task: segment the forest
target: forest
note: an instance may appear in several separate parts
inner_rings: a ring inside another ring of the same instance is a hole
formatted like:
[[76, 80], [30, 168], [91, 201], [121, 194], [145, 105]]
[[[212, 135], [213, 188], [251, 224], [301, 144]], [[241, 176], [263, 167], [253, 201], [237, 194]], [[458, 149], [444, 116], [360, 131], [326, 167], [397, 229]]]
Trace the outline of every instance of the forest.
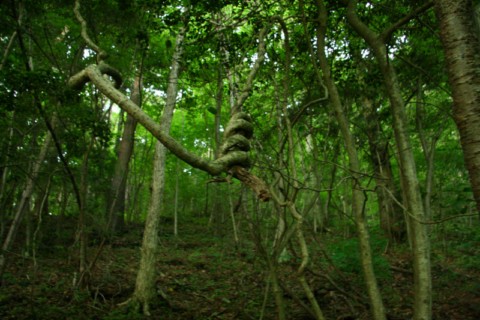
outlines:
[[275, 0], [43, 0], [6, 0], [0, 2], [0, 319], [197, 319], [473, 320], [480, 319], [480, 0]]

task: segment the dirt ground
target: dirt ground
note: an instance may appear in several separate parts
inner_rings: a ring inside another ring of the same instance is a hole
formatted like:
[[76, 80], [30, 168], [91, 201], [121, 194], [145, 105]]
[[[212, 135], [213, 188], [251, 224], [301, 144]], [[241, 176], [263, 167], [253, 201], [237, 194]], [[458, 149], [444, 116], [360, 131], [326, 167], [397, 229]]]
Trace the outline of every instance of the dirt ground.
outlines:
[[[11, 262], [4, 276], [0, 292], [0, 319], [7, 319], [276, 319], [275, 306], [271, 290], [267, 290], [265, 264], [252, 244], [245, 244], [236, 249], [230, 237], [205, 236], [212, 233], [205, 227], [190, 226], [181, 231], [181, 237], [162, 236], [157, 268], [158, 276], [156, 281], [158, 296], [152, 307], [152, 316], [146, 317], [121, 306], [133, 293], [140, 252], [140, 238], [138, 234], [120, 238], [103, 246], [93, 243], [89, 249], [89, 255], [92, 259], [102, 247], [89, 278], [88, 290], [75, 289], [74, 283], [78, 280], [76, 247], [39, 248], [35, 257], [9, 256]], [[434, 304], [434, 320], [469, 320], [480, 319], [480, 273], [452, 268], [447, 262], [441, 265], [437, 263], [433, 268]], [[335, 269], [320, 270], [314, 261], [307, 276], [327, 319], [370, 319], [365, 294], [362, 288], [360, 275], [350, 274], [335, 275]], [[380, 283], [390, 319], [411, 319], [412, 296], [411, 292], [412, 274], [408, 261], [408, 255], [396, 253], [388, 256], [392, 277]], [[295, 261], [281, 264], [281, 278], [284, 288], [284, 297], [288, 319], [314, 319], [304, 307], [309, 305], [295, 277]]]

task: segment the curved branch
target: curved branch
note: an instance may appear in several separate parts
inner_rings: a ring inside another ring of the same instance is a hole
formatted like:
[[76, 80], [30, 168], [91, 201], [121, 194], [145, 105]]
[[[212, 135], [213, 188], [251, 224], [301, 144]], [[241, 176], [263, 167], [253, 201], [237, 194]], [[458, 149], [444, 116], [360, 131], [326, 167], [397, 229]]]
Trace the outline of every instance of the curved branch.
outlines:
[[103, 62], [100, 62], [98, 66], [101, 73], [109, 76], [113, 79], [115, 84], [114, 87], [117, 89], [121, 87], [123, 80], [123, 79], [119, 71], [114, 68], [106, 63], [102, 61]]
[[[119, 71], [102, 61], [96, 66], [101, 74], [105, 74], [111, 76], [115, 83], [115, 88], [120, 88], [123, 81], [122, 77]], [[90, 81], [90, 77], [86, 68], [71, 77], [68, 81], [69, 87], [76, 90], [80, 90], [83, 89], [84, 85]]]
[[417, 8], [394, 23], [380, 34], [380, 38], [381, 38], [383, 42], [388, 42], [388, 39], [391, 37], [392, 33], [407, 23], [413, 18], [418, 15], [426, 11], [432, 7], [434, 6], [434, 1], [429, 1]]
[[96, 87], [96, 88], [134, 118], [141, 124], [156, 138], [170, 150], [175, 155], [193, 167], [200, 169], [216, 176], [225, 170], [225, 166], [214, 162], [208, 161], [190, 152], [169, 135], [162, 131], [162, 126], [151, 118], [131, 100], [121, 92], [112, 86], [111, 82], [104, 78], [99, 66], [95, 65], [91, 65], [72, 78], [70, 83], [74, 89], [76, 84], [73, 79], [79, 79], [83, 81], [88, 78]]
[[[122, 77], [119, 71], [105, 63], [102, 61], [108, 58], [108, 53], [99, 47], [90, 37], [87, 30], [88, 26], [86, 20], [82, 16], [80, 12], [80, 0], [76, 0], [74, 7], [74, 12], [77, 19], [81, 25], [81, 35], [82, 37], [89, 47], [97, 53], [97, 61], [99, 69], [102, 74], [106, 74], [110, 76], [114, 80], [115, 84], [115, 88], [120, 88], [123, 81]], [[69, 80], [69, 84], [72, 88], [77, 89], [82, 89], [85, 84], [90, 80], [85, 72], [80, 72]]]
[[377, 42], [383, 44], [383, 42], [379, 39], [379, 35], [370, 29], [368, 27], [358, 16], [356, 10], [357, 5], [359, 0], [350, 0], [347, 6], [346, 17], [351, 26], [360, 34], [374, 50], [377, 46]]
[[190, 152], [174, 139], [162, 130], [162, 126], [151, 118], [131, 100], [117, 89], [112, 86], [111, 82], [104, 78], [98, 65], [91, 65], [72, 78], [84, 80], [86, 78], [90, 80], [96, 87], [101, 92], [134, 118], [141, 124], [170, 151], [176, 156], [193, 167], [201, 170], [215, 176], [228, 171], [236, 178], [244, 183], [251, 188], [259, 197], [263, 201], [268, 201], [270, 198], [270, 193], [264, 181], [241, 167], [248, 166], [250, 159], [248, 153], [244, 151], [232, 151], [216, 160], [210, 161]]
[[108, 57], [108, 53], [100, 48], [100, 47], [93, 42], [89, 36], [87, 30], [87, 23], [80, 13], [80, 0], [76, 0], [75, 2], [74, 11], [76, 17], [79, 22], [80, 22], [81, 26], [81, 35], [89, 47], [97, 53], [97, 60], [100, 61], [104, 60]]

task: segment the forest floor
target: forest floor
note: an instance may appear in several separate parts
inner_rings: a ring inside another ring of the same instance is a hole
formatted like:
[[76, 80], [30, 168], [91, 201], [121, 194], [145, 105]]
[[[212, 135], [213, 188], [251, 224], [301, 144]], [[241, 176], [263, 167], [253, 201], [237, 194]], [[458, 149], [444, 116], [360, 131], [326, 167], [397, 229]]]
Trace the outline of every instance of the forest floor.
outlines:
[[[205, 226], [190, 224], [180, 229], [180, 237], [161, 236], [161, 247], [157, 266], [158, 276], [156, 282], [159, 296], [152, 306], [151, 317], [142, 316], [118, 305], [127, 300], [133, 292], [140, 253], [141, 227], [125, 236], [103, 246], [90, 275], [88, 290], [75, 289], [74, 284], [78, 279], [77, 269], [78, 255], [73, 247], [38, 248], [37, 257], [10, 256], [11, 262], [4, 276], [0, 292], [0, 319], [217, 319], [263, 319], [276, 319], [275, 307], [271, 290], [266, 291], [265, 264], [256, 252], [252, 243], [236, 248], [230, 236], [219, 237], [211, 236], [212, 232]], [[480, 319], [480, 269], [459, 267], [456, 261], [434, 255], [433, 275], [434, 297], [434, 320], [469, 320]], [[307, 276], [327, 319], [370, 319], [366, 304], [366, 295], [358, 272], [349, 272], [316, 266], [315, 261]], [[407, 250], [393, 250], [385, 258], [388, 263], [388, 274], [380, 283], [390, 319], [410, 319], [412, 300], [412, 275]], [[280, 277], [284, 287], [284, 297], [288, 319], [314, 319], [303, 306], [309, 304], [294, 275], [299, 260], [288, 259], [280, 265]], [[89, 248], [89, 257], [93, 260], [100, 247], [93, 242]]]

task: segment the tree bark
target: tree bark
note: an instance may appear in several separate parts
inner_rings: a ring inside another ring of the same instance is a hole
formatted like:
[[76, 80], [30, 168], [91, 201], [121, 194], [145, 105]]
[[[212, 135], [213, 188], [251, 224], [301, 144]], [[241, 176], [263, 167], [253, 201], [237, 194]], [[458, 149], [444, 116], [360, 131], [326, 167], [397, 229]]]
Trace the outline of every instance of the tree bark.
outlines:
[[[1, 174], [0, 183], [0, 206], [2, 209], [0, 212], [0, 239], [3, 239], [4, 232], [5, 228], [5, 224], [8, 210], [7, 207], [8, 199], [5, 199], [7, 182], [9, 175], [10, 168], [7, 164], [9, 160], [9, 156], [12, 148], [12, 140], [14, 132], [14, 128], [15, 112], [11, 112], [11, 118], [7, 132], [6, 138], [2, 144], [2, 154], [0, 157], [0, 170]], [[14, 187], [15, 185], [10, 184], [9, 188], [10, 187]], [[10, 203], [14, 203], [11, 200]]]
[[477, 210], [480, 212], [480, 86], [480, 36], [475, 14], [478, 9], [472, 0], [438, 0], [435, 5], [436, 13], [440, 28], [440, 36], [444, 47], [445, 57], [453, 98], [453, 115], [460, 134], [461, 143], [464, 154], [464, 160], [468, 170], [473, 192], [477, 206]]
[[176, 159], [176, 165], [175, 174], [176, 172], [175, 180], [175, 184], [174, 205], [174, 220], [173, 233], [176, 238], [178, 235], [178, 203], [180, 190], [179, 183], [179, 179], [181, 172], [178, 159]]

